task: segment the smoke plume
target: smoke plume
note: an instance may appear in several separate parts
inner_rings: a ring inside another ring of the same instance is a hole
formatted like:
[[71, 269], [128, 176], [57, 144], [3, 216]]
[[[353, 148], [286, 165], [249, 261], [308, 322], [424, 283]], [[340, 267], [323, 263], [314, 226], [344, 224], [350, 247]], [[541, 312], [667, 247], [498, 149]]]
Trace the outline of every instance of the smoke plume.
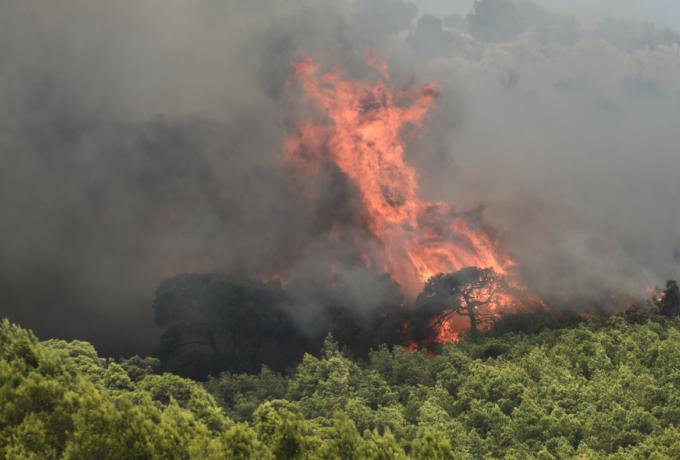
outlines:
[[478, 211], [516, 261], [525, 282], [542, 297], [564, 308], [587, 308], [607, 303], [612, 295], [644, 296], [645, 286], [680, 276], [680, 161], [677, 122], [680, 117], [680, 33], [623, 15], [594, 23], [526, 1], [482, 0], [456, 15], [428, 14], [413, 3], [397, 0], [344, 1], [126, 0], [96, 2], [72, 0], [48, 3], [31, 0], [7, 0], [0, 7], [0, 314], [34, 329], [41, 336], [89, 339], [106, 353], [148, 352], [158, 340], [150, 306], [158, 282], [181, 273], [232, 272], [251, 277], [275, 277], [285, 271], [298, 281], [296, 310], [304, 327], [313, 327], [316, 304], [312, 286], [321, 282], [319, 267], [334, 262], [344, 293], [356, 309], [372, 309], [394, 294], [382, 275], [361, 265], [346, 247], [327, 242], [331, 225], [355, 226], [359, 211], [353, 186], [339, 171], [315, 185], [313, 205], [303, 201], [281, 158], [282, 144], [298, 115], [286, 87], [293, 61], [310, 54], [330, 68], [336, 65], [350, 78], [371, 78], [364, 59], [369, 50], [387, 59], [395, 87], [437, 82], [441, 94], [423, 134], [408, 140], [407, 159], [416, 168], [424, 197], [447, 202], [458, 212]]

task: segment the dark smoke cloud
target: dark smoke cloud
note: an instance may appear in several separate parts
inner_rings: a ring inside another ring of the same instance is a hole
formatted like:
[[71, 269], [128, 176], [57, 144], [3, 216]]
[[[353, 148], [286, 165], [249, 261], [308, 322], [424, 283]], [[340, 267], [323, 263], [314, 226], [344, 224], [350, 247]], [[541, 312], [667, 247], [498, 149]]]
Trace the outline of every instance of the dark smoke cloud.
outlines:
[[378, 45], [384, 37], [407, 26], [417, 10], [405, 3], [380, 18], [381, 29], [371, 31], [363, 18], [386, 6], [378, 2], [334, 7], [311, 1], [246, 4], [234, 1], [106, 1], [95, 4], [81, 0], [69, 0], [50, 6], [38, 1], [4, 1], [0, 18], [0, 226], [0, 302], [2, 314], [33, 328], [42, 336], [77, 337], [93, 341], [104, 350], [124, 353], [152, 348], [157, 339], [149, 309], [156, 284], [165, 277], [184, 272], [232, 271], [251, 276], [276, 274], [300, 261], [300, 271], [331, 250], [317, 241], [332, 224], [353, 217], [351, 191], [341, 176], [318, 185], [312, 205], [302, 203], [280, 161], [280, 145], [290, 121], [283, 112], [291, 107], [282, 92], [293, 59], [322, 50], [326, 59], [340, 59], [348, 69], [359, 68], [366, 48], [353, 35]]
[[[268, 0], [263, 2], [152, 0], [38, 2], [34, 0], [8, 0], [0, 8], [0, 313], [47, 336], [89, 339], [106, 352], [148, 352], [157, 341], [150, 306], [155, 286], [165, 277], [184, 272], [234, 271], [246, 275], [274, 274], [292, 266], [296, 278], [313, 280], [326, 260], [337, 260], [339, 277], [353, 308], [371, 308], [393, 293], [382, 276], [363, 269], [347, 248], [330, 245], [324, 236], [332, 225], [357, 226], [357, 238], [367, 238], [354, 222], [358, 205], [351, 184], [331, 171], [318, 185], [311, 204], [302, 203], [278, 155], [282, 138], [290, 127], [292, 102], [283, 89], [293, 60], [307, 52], [326, 62], [338, 61], [351, 76], [366, 77], [363, 55], [371, 47], [388, 56], [396, 85], [437, 80], [444, 90], [428, 135], [410, 143], [409, 158], [418, 168], [426, 195], [449, 200], [462, 211], [485, 205], [484, 218], [497, 229], [517, 257], [530, 284], [564, 302], [597, 300], [613, 289], [637, 295], [645, 284], [679, 276], [676, 253], [680, 246], [680, 169], [676, 122], [680, 109], [680, 69], [677, 33], [628, 22], [604, 22], [594, 29], [526, 2], [513, 3], [484, 0], [484, 8], [453, 18], [422, 16], [409, 1], [329, 2]], [[300, 311], [315, 311], [314, 295], [300, 287]]]

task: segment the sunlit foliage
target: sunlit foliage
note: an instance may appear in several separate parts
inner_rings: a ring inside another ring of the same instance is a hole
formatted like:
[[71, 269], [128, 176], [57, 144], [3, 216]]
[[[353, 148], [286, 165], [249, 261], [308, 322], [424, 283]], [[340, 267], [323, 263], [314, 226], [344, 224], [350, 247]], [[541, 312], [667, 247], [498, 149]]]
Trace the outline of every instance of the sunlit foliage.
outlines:
[[156, 360], [136, 357], [119, 362], [102, 357], [86, 342], [38, 341], [31, 333], [5, 321], [0, 329], [0, 458], [111, 458], [289, 459], [294, 458], [362, 459], [587, 458], [680, 458], [680, 320], [656, 315], [641, 324], [616, 316], [602, 324], [588, 323], [524, 334], [512, 333], [446, 345], [435, 354], [383, 347], [370, 353], [367, 359], [359, 362], [345, 355], [332, 337], [327, 339], [319, 356], [306, 355], [292, 372], [284, 376], [265, 368], [256, 375], [223, 373], [203, 385], [171, 374], [159, 374]]

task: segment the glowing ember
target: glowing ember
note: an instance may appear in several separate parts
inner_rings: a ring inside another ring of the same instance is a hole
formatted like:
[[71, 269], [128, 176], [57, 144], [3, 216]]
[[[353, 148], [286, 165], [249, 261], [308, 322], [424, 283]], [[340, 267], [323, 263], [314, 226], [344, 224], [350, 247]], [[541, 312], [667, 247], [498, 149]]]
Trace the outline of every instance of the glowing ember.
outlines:
[[[431, 276], [441, 273], [450, 273], [469, 266], [491, 268], [501, 275], [506, 274], [512, 262], [490, 235], [464, 215], [454, 213], [446, 203], [426, 201], [419, 196], [418, 177], [415, 170], [406, 162], [404, 137], [407, 132], [420, 131], [439, 94], [437, 86], [431, 84], [412, 90], [399, 90], [392, 88], [386, 64], [372, 58], [370, 62], [379, 72], [381, 79], [377, 81], [348, 81], [337, 71], [322, 73], [311, 59], [305, 59], [295, 63], [290, 84], [297, 81], [317, 109], [313, 115], [298, 122], [296, 130], [285, 142], [285, 161], [299, 172], [304, 180], [317, 174], [329, 163], [338, 168], [357, 189], [365, 215], [362, 222], [376, 244], [360, 249], [362, 259], [367, 265], [385, 271], [398, 283], [409, 298], [413, 299]], [[441, 341], [454, 340], [459, 336], [452, 321], [448, 321], [440, 329]], [[337, 233], [341, 229], [334, 229], [333, 238], [342, 238]]]

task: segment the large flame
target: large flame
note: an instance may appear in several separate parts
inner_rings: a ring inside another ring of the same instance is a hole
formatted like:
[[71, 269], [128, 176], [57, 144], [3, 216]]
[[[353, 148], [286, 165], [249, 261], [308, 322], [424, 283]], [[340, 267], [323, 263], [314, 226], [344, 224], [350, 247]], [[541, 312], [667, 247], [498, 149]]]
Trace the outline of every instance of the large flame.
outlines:
[[[419, 194], [418, 174], [405, 160], [405, 138], [409, 133], [420, 132], [439, 95], [438, 87], [432, 83], [412, 90], [393, 89], [386, 64], [372, 62], [382, 77], [372, 81], [352, 81], [344, 78], [340, 71], [322, 72], [311, 59], [307, 58], [294, 63], [291, 83], [297, 82], [316, 108], [313, 114], [298, 121], [296, 129], [285, 144], [285, 161], [299, 170], [304, 178], [316, 174], [329, 162], [337, 167], [357, 189], [365, 215], [363, 223], [377, 246], [362, 255], [364, 262], [389, 274], [400, 286], [406, 295], [413, 299], [429, 278], [436, 274], [453, 272], [468, 266], [491, 268], [503, 276], [514, 263], [500, 248], [496, 240], [466, 214], [455, 213], [447, 203], [424, 200]], [[458, 335], [451, 322], [440, 327], [441, 340], [452, 339]], [[338, 238], [337, 229], [332, 236]]]

